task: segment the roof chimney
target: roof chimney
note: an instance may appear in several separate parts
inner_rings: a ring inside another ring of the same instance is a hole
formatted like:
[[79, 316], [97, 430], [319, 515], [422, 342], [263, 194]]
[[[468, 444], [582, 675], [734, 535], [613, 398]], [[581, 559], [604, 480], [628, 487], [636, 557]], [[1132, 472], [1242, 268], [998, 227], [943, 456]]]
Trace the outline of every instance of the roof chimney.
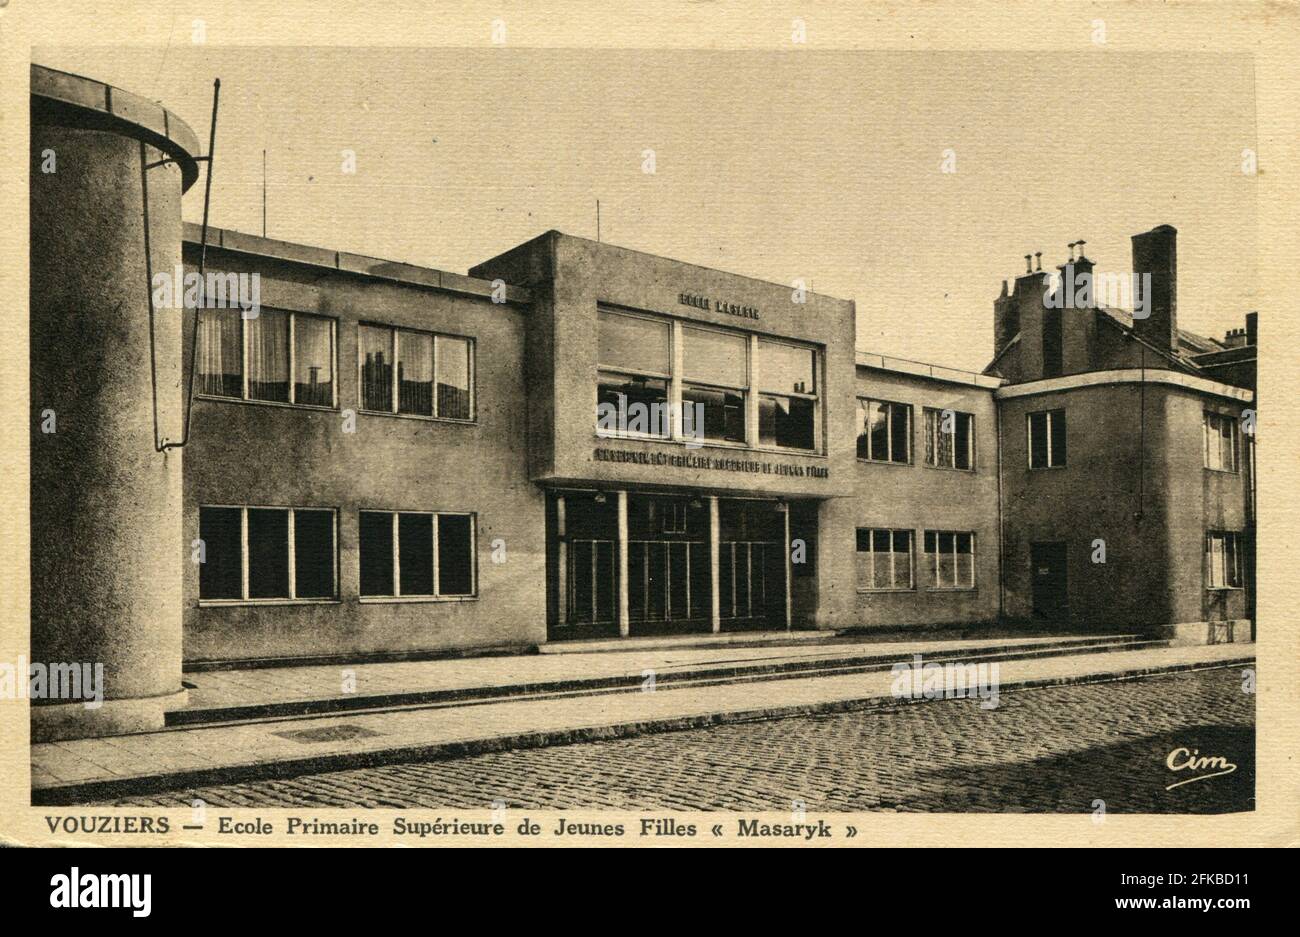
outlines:
[[1176, 229], [1169, 225], [1160, 225], [1150, 231], [1131, 236], [1133, 272], [1139, 276], [1141, 285], [1135, 298], [1134, 331], [1136, 335], [1161, 351], [1176, 353], [1178, 349], [1176, 304]]
[[1255, 310], [1247, 314], [1246, 319], [1246, 344], [1250, 346], [1258, 346], [1258, 314]]

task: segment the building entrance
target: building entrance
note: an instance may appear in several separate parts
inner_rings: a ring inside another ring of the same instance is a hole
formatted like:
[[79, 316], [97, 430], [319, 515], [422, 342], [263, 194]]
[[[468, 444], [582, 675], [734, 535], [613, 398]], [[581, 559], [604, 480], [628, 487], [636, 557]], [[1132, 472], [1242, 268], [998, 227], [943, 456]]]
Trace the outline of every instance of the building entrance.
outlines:
[[778, 629], [787, 627], [790, 597], [787, 558], [787, 517], [784, 505], [772, 501], [614, 492], [566, 492], [553, 495], [548, 557], [552, 639]]

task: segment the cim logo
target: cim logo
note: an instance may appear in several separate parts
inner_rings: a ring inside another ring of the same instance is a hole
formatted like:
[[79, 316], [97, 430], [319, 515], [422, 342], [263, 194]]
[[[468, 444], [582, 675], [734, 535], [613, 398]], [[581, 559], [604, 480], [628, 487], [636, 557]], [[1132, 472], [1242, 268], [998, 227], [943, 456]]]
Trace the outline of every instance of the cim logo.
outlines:
[[134, 917], [148, 917], [151, 910], [151, 874], [81, 874], [78, 867], [73, 866], [69, 874], [55, 874], [50, 881], [52, 888], [50, 903], [52, 908], [130, 908]]

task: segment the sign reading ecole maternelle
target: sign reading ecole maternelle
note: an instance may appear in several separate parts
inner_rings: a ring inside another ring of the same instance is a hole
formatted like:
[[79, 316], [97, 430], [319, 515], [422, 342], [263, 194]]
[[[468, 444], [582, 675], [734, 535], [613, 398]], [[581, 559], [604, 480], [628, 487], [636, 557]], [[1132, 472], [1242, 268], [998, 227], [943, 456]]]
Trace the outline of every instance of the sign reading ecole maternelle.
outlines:
[[593, 453], [594, 461], [725, 471], [778, 476], [824, 478], [829, 478], [829, 468], [821, 466], [808, 466], [751, 459], [721, 458], [711, 456], [668, 453], [640, 452], [602, 448], [596, 448]]

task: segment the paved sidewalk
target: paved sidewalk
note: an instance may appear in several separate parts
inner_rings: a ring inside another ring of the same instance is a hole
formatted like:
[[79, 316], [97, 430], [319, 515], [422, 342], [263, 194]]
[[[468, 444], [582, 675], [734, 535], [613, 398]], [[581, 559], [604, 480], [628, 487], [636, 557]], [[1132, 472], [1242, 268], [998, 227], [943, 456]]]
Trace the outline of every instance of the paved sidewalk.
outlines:
[[[660, 677], [686, 673], [730, 670], [734, 668], [873, 657], [907, 659], [917, 652], [930, 657], [953, 652], [987, 651], [1004, 648], [1046, 649], [1060, 645], [1124, 640], [1133, 637], [1100, 635], [934, 641], [914, 639], [891, 642], [851, 641], [800, 646], [654, 648], [579, 654], [521, 655], [362, 664], [341, 664], [188, 672], [184, 678], [192, 687], [185, 711], [239, 709], [295, 702], [443, 692], [541, 688], [558, 689], [607, 681], [639, 681], [648, 669]], [[343, 673], [353, 674], [354, 688], [344, 693]]]
[[[68, 803], [86, 799], [262, 777], [288, 776], [349, 766], [381, 764], [629, 735], [808, 712], [832, 712], [878, 705], [897, 705], [890, 692], [895, 678], [887, 671], [671, 689], [452, 705], [175, 730], [139, 735], [32, 745], [33, 803]], [[1005, 661], [998, 664], [1001, 691], [1253, 662], [1253, 645], [1226, 645], [1166, 648]]]

